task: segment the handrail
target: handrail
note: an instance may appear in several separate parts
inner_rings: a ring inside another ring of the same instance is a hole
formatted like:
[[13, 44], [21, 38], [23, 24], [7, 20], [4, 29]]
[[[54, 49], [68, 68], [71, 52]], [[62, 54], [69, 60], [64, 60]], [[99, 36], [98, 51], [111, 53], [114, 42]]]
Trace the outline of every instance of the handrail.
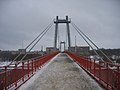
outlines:
[[17, 64], [11, 65], [14, 67], [4, 66], [3, 72], [2, 70], [0, 73], [0, 90], [7, 90], [12, 88], [12, 90], [16, 90], [18, 88], [29, 79], [34, 75], [37, 70], [41, 68], [41, 66], [42, 66], [46, 63], [52, 58], [60, 52], [57, 52], [49, 55], [47, 55], [40, 57], [29, 59], [27, 61], [23, 61], [19, 63], [21, 64]]
[[[98, 61], [97, 64], [95, 60], [88, 59], [83, 57], [81, 57], [71, 52], [66, 52], [70, 57], [74, 59], [74, 61], [76, 61], [86, 72], [102, 85], [108, 90], [120, 90], [120, 65], [115, 65], [115, 64], [102, 61]], [[112, 69], [113, 65], [114, 67], [116, 68]]]

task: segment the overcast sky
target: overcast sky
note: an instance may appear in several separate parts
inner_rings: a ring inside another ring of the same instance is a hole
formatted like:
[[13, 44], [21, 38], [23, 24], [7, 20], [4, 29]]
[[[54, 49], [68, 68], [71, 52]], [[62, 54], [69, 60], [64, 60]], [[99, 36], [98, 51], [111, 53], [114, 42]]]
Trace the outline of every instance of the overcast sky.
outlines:
[[[0, 0], [0, 50], [15, 50], [19, 48], [22, 48], [22, 40], [23, 42], [24, 49], [30, 42], [30, 41], [34, 39], [56, 16], [57, 15], [61, 18], [65, 18], [66, 14], [70, 17], [72, 22], [73, 22], [85, 33], [101, 48], [120, 48], [120, 0]], [[40, 49], [43, 44], [44, 48], [48, 46], [53, 46], [54, 38], [54, 25], [34, 49], [35, 50], [40, 50]], [[73, 45], [75, 45], [74, 37], [76, 36], [77, 41], [77, 45], [86, 45], [85, 43], [70, 25], [72, 44]], [[64, 24], [60, 24], [59, 27], [60, 36], [60, 41], [66, 41], [66, 28]]]

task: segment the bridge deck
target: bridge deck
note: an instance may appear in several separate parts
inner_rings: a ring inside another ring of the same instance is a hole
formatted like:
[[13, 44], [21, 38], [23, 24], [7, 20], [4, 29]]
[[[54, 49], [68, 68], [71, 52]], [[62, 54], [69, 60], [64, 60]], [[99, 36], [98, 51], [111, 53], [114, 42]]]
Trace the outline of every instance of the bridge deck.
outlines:
[[62, 53], [57, 56], [57, 57], [53, 59], [39, 71], [38, 72], [38, 73], [34, 76], [27, 82], [18, 89], [20, 90], [102, 90], [102, 88], [92, 79], [73, 61], [66, 55], [67, 54]]

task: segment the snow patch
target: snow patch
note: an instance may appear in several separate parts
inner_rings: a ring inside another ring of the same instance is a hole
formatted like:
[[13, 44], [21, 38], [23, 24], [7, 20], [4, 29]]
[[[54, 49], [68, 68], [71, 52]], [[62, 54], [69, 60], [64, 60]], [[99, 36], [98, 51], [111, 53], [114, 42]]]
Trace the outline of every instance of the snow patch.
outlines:
[[9, 65], [11, 62], [9, 61], [4, 61], [0, 62], [0, 67]]

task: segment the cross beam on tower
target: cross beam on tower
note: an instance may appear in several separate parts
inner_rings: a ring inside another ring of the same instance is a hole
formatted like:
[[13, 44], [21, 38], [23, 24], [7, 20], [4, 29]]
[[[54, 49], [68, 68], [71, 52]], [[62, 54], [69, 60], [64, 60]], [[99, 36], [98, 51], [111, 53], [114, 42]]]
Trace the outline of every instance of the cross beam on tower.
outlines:
[[71, 22], [68, 17], [67, 15], [66, 18], [67, 19], [59, 19], [57, 15], [56, 17], [56, 20], [54, 21], [55, 25], [55, 31], [54, 44], [54, 48], [57, 48], [57, 43], [58, 29], [58, 24], [61, 23], [66, 23], [67, 30], [68, 42], [68, 48], [70, 51], [71, 43], [70, 32], [69, 23], [71, 23]]

